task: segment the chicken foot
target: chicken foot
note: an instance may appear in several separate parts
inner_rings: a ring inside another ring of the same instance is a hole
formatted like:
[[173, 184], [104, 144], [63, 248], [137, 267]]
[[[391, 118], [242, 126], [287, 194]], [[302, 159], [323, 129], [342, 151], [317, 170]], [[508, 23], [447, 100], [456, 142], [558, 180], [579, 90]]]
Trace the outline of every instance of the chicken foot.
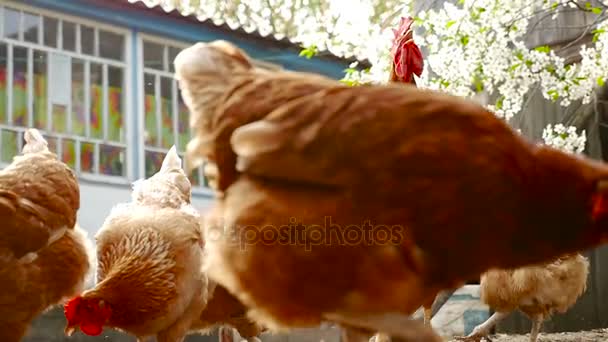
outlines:
[[[416, 320], [411, 319], [409, 316], [401, 314], [385, 314], [371, 315], [344, 313], [325, 314], [326, 319], [340, 324], [347, 329], [357, 329], [367, 331], [366, 341], [373, 335], [380, 331], [388, 335], [393, 342], [441, 342], [442, 340], [431, 328]], [[357, 339], [364, 334], [358, 335], [354, 332], [346, 332], [347, 337]]]
[[488, 337], [492, 328], [500, 321], [507, 317], [511, 312], [496, 312], [483, 323], [475, 327], [471, 333], [467, 336], [461, 337], [457, 337], [456, 340], [468, 342], [478, 342], [484, 338], [489, 341], [491, 341]]

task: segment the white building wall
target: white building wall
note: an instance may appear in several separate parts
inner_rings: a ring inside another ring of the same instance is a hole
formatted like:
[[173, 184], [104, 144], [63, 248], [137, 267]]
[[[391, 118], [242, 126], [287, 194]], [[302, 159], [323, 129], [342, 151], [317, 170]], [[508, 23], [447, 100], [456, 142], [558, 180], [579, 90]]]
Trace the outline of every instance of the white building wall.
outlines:
[[[103, 183], [95, 183], [80, 180], [81, 202], [81, 208], [78, 213], [78, 218], [80, 226], [88, 232], [91, 239], [104, 221], [113, 206], [118, 203], [130, 201], [131, 188], [124, 185], [110, 185]], [[212, 199], [208, 197], [203, 197], [195, 196], [192, 201], [194, 206], [199, 210], [203, 211], [211, 205]]]

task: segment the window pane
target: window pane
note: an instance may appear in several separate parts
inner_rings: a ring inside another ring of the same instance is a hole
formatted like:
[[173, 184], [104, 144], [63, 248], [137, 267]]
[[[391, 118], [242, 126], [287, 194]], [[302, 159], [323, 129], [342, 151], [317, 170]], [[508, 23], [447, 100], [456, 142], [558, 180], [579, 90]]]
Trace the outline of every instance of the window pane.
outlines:
[[5, 7], [3, 13], [4, 11], [4, 36], [8, 38], [14, 39], [18, 39], [19, 27], [20, 16], [20, 12], [15, 10], [11, 9]]
[[57, 138], [46, 135], [43, 135], [48, 144], [48, 147], [50, 151], [56, 154], [57, 152]]
[[95, 51], [94, 47], [95, 45], [94, 33], [94, 29], [90, 27], [82, 25], [81, 26], [81, 50], [83, 54], [94, 55]]
[[162, 153], [149, 151], [145, 151], [145, 177], [148, 178], [155, 174], [155, 173], [159, 171], [166, 153]]
[[84, 87], [84, 61], [79, 59], [73, 58], [72, 61], [72, 68], [71, 72], [72, 76], [71, 94], [72, 110], [72, 133], [83, 136], [85, 132], [86, 121], [85, 116], [86, 111], [84, 99], [85, 92]]
[[163, 46], [161, 45], [149, 42], [144, 42], [143, 52], [144, 56], [144, 67], [149, 68], [160, 70], [163, 70]]
[[2, 148], [1, 158], [2, 162], [11, 163], [13, 158], [18, 152], [17, 142], [19, 137], [15, 131], [9, 130], [2, 130], [1, 135], [1, 150]]
[[52, 119], [51, 123], [53, 132], [64, 133], [68, 130], [66, 129], [67, 125], [67, 107], [63, 105], [56, 104], [52, 104], [51, 111], [52, 109], [51, 115]]
[[37, 15], [25, 12], [24, 13], [24, 40], [30, 42], [34, 43], [38, 43], [38, 36], [40, 28], [40, 17]]
[[145, 145], [152, 146], [157, 146], [157, 124], [156, 109], [155, 84], [155, 76], [146, 73], [144, 77], [145, 99], [145, 131], [144, 133]]
[[27, 126], [27, 48], [14, 46], [13, 49], [13, 109], [13, 124], [21, 126]]
[[93, 143], [88, 143], [82, 142], [80, 146], [81, 146], [80, 156], [81, 160], [80, 170], [83, 172], [94, 173], [94, 153], [95, 147]]
[[62, 21], [63, 45], [63, 49], [66, 50], [71, 51], [75, 51], [76, 26], [75, 24], [70, 22]]
[[72, 168], [76, 168], [76, 156], [75, 141], [70, 139], [63, 139], [62, 142], [62, 155], [61, 160], [66, 163], [66, 164]]
[[124, 38], [122, 35], [107, 31], [99, 30], [99, 47], [100, 57], [113, 59], [122, 61], [124, 58]]
[[178, 118], [178, 151], [185, 151], [186, 146], [190, 139], [189, 116], [189, 111], [187, 107], [184, 102], [180, 92], [178, 90], [178, 109], [179, 113]]
[[47, 83], [48, 79], [47, 72], [47, 53], [42, 51], [34, 50], [34, 62], [33, 68], [34, 76], [34, 90], [33, 103], [34, 127], [42, 129], [46, 129], [47, 121]]
[[8, 61], [7, 48], [6, 44], [0, 43], [0, 123], [6, 123], [7, 121], [6, 111], [7, 99], [7, 65]]
[[100, 145], [99, 151], [100, 153], [99, 158], [99, 173], [107, 175], [120, 176], [124, 176], [124, 168], [125, 152], [124, 148], [108, 145]]
[[108, 140], [119, 142], [124, 142], [123, 117], [123, 101], [122, 97], [123, 93], [123, 72], [122, 68], [108, 66], [108, 85], [109, 87], [108, 92], [109, 96], [108, 103], [109, 109], [108, 136]]
[[90, 63], [90, 83], [91, 87], [90, 96], [91, 105], [90, 112], [90, 135], [95, 138], [102, 138], [103, 136], [102, 122], [103, 110], [102, 71], [102, 64]]
[[58, 20], [53, 18], [45, 17], [43, 18], [44, 38], [44, 45], [55, 48], [57, 47]]
[[181, 49], [173, 47], [169, 47], [169, 55], [168, 62], [169, 66], [169, 71], [173, 73], [175, 71], [174, 69], [174, 65], [173, 63], [176, 57], [181, 51]]
[[165, 77], [161, 77], [161, 106], [162, 122], [161, 129], [162, 139], [161, 146], [168, 149], [175, 143], [174, 141], [173, 118], [172, 114], [173, 110], [172, 91], [172, 85], [173, 79]]

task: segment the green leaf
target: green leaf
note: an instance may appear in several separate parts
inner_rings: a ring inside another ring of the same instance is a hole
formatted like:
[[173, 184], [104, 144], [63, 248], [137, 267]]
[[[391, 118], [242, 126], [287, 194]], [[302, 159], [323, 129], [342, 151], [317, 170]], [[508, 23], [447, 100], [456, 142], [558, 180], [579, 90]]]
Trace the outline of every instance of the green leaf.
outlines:
[[515, 71], [520, 65], [521, 67], [521, 63], [517, 63], [513, 65], [508, 69], [511, 71]]
[[519, 58], [518, 59], [523, 61], [523, 54], [520, 50], [519, 52], [517, 52], [515, 56], [517, 57], [515, 58]]
[[603, 87], [605, 85], [605, 81], [603, 77], [601, 77], [601, 76], [597, 78], [596, 82], [598, 86]]
[[498, 98], [495, 105], [497, 109], [502, 109], [503, 107], [503, 103], [505, 98], [506, 97], [502, 96]]
[[533, 64], [534, 63], [530, 60], [525, 60], [525, 64], [527, 67], [531, 67]]
[[468, 44], [469, 40], [469, 36], [466, 35], [461, 37], [460, 41], [462, 44], [462, 45], [466, 46]]
[[590, 9], [592, 6], [590, 2], [586, 2], [585, 4], [585, 8]]
[[606, 30], [604, 29], [596, 29], [592, 31], [593, 35], [593, 42], [597, 42], [599, 39], [600, 35], [606, 32]]
[[600, 15], [602, 13], [602, 9], [598, 7], [595, 7], [591, 9], [592, 13], [597, 14], [595, 15]]
[[302, 49], [299, 54], [300, 57], [304, 57], [308, 59], [310, 59], [316, 55], [318, 51], [317, 47], [316, 45], [312, 45], [309, 47]]
[[552, 9], [554, 10], [558, 8], [559, 4], [558, 2], [554, 2], [551, 7], [551, 9]]
[[556, 90], [552, 89], [547, 92], [547, 95], [551, 97], [552, 101], [554, 102], [558, 100], [559, 96], [558, 92]]
[[452, 21], [448, 21], [446, 24], [446, 29], [449, 28], [455, 24], [457, 22], [454, 20], [450, 20]]
[[551, 51], [549, 46], [545, 46], [547, 45], [543, 46], [539, 46], [533, 49], [536, 51], [543, 53], [549, 53]]

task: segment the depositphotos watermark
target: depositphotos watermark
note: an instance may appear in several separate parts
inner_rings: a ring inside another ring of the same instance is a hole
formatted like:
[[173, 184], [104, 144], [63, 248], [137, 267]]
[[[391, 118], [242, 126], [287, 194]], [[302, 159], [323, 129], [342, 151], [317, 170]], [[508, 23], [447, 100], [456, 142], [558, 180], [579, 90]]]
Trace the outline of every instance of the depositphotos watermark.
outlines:
[[289, 224], [281, 225], [245, 225], [237, 227], [229, 227], [218, 225], [208, 227], [205, 239], [210, 240], [227, 238], [229, 242], [238, 244], [243, 248], [253, 245], [273, 245], [278, 244], [283, 245], [304, 246], [307, 251], [311, 250], [313, 246], [330, 245], [352, 246], [361, 245], [401, 245], [407, 236], [405, 227], [398, 225], [392, 225], [372, 224], [371, 220], [366, 220], [359, 224], [353, 224], [343, 225], [333, 222], [331, 216], [325, 216], [322, 224], [305, 224], [294, 218], [289, 218]]

